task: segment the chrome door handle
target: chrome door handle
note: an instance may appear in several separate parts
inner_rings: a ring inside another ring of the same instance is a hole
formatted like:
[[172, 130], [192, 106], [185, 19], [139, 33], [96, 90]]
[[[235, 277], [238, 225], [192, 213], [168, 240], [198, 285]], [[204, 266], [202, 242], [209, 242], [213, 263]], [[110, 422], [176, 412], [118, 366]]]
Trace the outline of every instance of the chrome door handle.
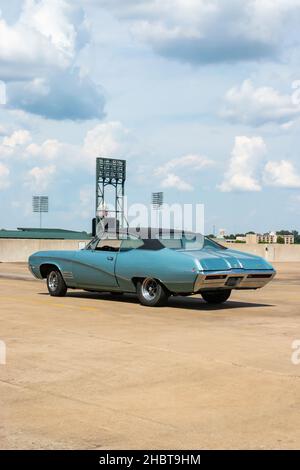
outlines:
[[109, 256], [108, 255], [107, 260], [112, 261], [114, 260], [114, 257], [113, 256]]

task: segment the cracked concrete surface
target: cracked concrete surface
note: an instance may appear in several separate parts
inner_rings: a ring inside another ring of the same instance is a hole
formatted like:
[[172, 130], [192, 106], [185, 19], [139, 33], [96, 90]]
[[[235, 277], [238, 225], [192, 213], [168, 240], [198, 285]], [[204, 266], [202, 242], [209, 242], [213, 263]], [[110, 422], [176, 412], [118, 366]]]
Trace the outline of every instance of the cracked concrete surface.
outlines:
[[0, 265], [0, 338], [7, 344], [7, 364], [0, 367], [0, 449], [35, 449], [80, 448], [89, 449], [220, 448], [295, 449], [300, 447], [300, 367], [291, 363], [292, 341], [300, 338], [300, 265], [296, 263], [277, 265], [279, 272], [277, 280], [261, 291], [236, 292], [228, 303], [219, 308], [208, 306], [198, 298], [173, 298], [167, 307], [154, 309], [140, 306], [133, 295], [112, 299], [109, 294], [94, 294], [71, 290], [66, 298], [49, 298], [44, 283], [5, 278], [5, 274], [27, 275], [24, 266]]

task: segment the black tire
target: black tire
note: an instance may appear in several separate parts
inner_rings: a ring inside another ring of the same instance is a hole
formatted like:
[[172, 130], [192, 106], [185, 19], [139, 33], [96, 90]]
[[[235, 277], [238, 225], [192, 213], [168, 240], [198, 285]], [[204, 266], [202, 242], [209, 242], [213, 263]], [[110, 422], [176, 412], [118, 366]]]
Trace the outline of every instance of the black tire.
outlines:
[[164, 286], [154, 279], [150, 278], [146, 278], [137, 283], [137, 293], [140, 303], [145, 306], [153, 307], [162, 306], [166, 304], [169, 295], [167, 291]]
[[214, 304], [219, 304], [223, 303], [227, 301], [231, 294], [231, 290], [216, 290], [214, 291], [209, 291], [201, 292], [202, 297], [207, 303]]
[[48, 291], [51, 296], [60, 297], [65, 296], [65, 295], [67, 291], [67, 287], [63, 278], [59, 270], [52, 269], [48, 274], [47, 277], [47, 285]]

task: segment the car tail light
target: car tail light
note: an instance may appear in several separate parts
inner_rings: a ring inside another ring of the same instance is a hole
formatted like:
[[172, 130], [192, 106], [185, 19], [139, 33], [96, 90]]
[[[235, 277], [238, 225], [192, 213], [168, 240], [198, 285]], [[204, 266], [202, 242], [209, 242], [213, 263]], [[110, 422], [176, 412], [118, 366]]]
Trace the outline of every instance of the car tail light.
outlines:
[[209, 280], [213, 280], [224, 279], [228, 276], [226, 275], [209, 275], [204, 279]]
[[251, 274], [246, 277], [248, 278], [257, 279], [264, 278], [268, 278], [272, 277], [272, 274]]

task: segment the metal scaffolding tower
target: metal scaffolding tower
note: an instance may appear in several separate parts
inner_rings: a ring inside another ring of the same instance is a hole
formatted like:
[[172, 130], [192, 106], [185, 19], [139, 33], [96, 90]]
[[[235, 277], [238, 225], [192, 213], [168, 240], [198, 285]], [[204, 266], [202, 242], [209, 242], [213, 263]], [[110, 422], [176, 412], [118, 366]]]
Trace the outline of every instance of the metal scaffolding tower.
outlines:
[[[109, 158], [96, 158], [96, 221], [97, 225], [104, 217], [112, 217], [116, 219], [116, 224], [119, 224], [120, 228], [124, 227], [124, 197], [125, 191], [126, 169], [126, 160], [113, 159]], [[114, 188], [114, 210], [106, 210], [106, 205], [107, 201], [105, 197], [105, 191], [108, 185]], [[107, 212], [101, 216], [100, 211]]]

